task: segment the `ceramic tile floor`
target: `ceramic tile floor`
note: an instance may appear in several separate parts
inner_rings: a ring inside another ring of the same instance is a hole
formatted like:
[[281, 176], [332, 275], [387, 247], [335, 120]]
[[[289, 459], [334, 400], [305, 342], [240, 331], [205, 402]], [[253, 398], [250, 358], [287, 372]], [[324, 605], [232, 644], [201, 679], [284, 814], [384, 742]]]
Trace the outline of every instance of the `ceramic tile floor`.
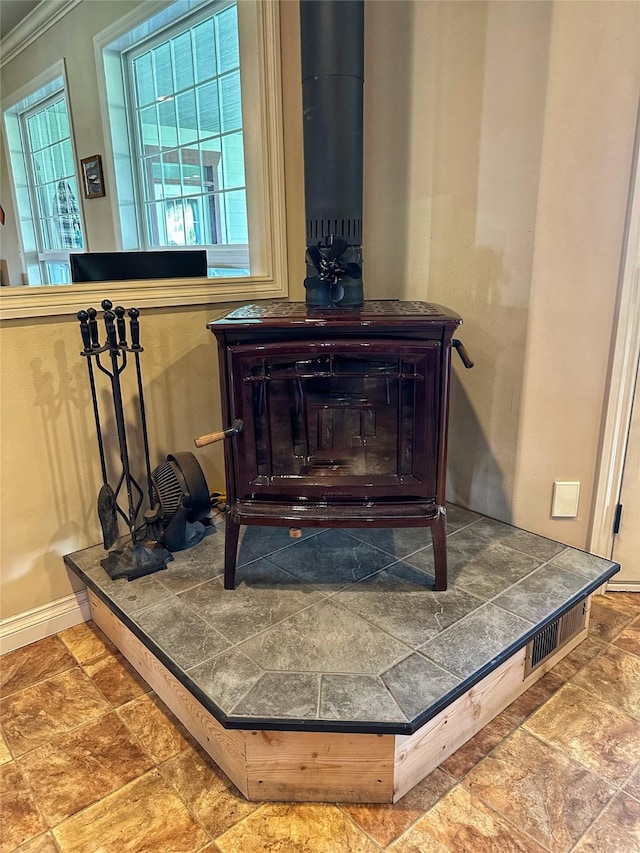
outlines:
[[559, 664], [395, 805], [248, 803], [242, 797], [93, 623], [86, 623], [0, 658], [2, 691], [0, 756], [1, 800], [0, 853], [221, 853], [371, 853], [382, 850], [407, 853], [633, 853], [640, 851], [640, 594], [613, 593], [593, 597], [590, 635]]
[[611, 562], [452, 505], [447, 511], [449, 586], [446, 592], [433, 592], [433, 552], [428, 529], [304, 529], [302, 539], [290, 539], [287, 527], [242, 527], [236, 591], [223, 590], [224, 527], [220, 525], [196, 547], [175, 554], [167, 569], [135, 580], [111, 580], [99, 561], [106, 555], [100, 545], [64, 557], [69, 567], [112, 608], [125, 616], [143, 640], [190, 690], [194, 684], [217, 719], [234, 721], [243, 728], [272, 724], [317, 730], [317, 721], [340, 730], [409, 733], [467, 690], [569, 603], [581, 600], [618, 568]]

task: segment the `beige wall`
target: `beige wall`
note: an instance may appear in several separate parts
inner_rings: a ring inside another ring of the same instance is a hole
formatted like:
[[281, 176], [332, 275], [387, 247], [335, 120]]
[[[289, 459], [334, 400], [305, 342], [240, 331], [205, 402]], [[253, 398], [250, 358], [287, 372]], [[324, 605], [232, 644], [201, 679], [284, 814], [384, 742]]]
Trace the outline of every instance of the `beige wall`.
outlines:
[[[399, 2], [367, 4], [367, 34], [365, 170], [365, 290], [368, 296], [423, 298], [449, 306], [465, 318], [460, 334], [477, 365], [466, 372], [454, 355], [449, 464], [449, 496], [456, 502], [584, 549], [588, 544], [618, 277], [640, 89], [640, 4], [633, 2]], [[552, 519], [550, 514], [553, 480], [577, 480], [583, 483], [577, 519]]]
[[[365, 290], [367, 297], [425, 298], [448, 305], [465, 317], [461, 336], [478, 363], [472, 372], [456, 369], [452, 404], [450, 494], [465, 505], [581, 547], [587, 546], [595, 474], [640, 79], [638, 63], [639, 3], [407, 2], [367, 2], [367, 62], [365, 92]], [[88, 388], [75, 319], [6, 321], [0, 333], [2, 364], [2, 619], [67, 595], [73, 584], [62, 564], [62, 554], [100, 540], [94, 507], [100, 478]], [[143, 358], [153, 465], [168, 451], [191, 449], [193, 435], [220, 426], [215, 346], [204, 324], [224, 306], [148, 310], [143, 313]], [[287, 193], [294, 298], [302, 298], [299, 62], [296, 39], [297, 3], [283, 3]], [[549, 519], [552, 480], [579, 479], [583, 484], [579, 518], [568, 522]], [[104, 150], [99, 122], [74, 107], [77, 155], [82, 156]], [[72, 42], [57, 41], [38, 62], [35, 74], [65, 53], [69, 62], [93, 62], [76, 29]], [[18, 86], [33, 46], [1, 71], [3, 97]], [[212, 488], [221, 488], [223, 475], [218, 448], [197, 453]], [[89, 101], [94, 73], [77, 68], [70, 76], [71, 97]], [[90, 3], [95, 14], [108, 15], [128, 4]]]
[[[611, 332], [614, 316], [640, 83], [640, 3], [559, 3], [554, 11], [537, 210], [522, 401], [513, 505], [515, 523], [525, 519], [543, 533], [582, 546], [586, 545], [598, 463], [602, 417], [601, 404], [606, 395]], [[582, 481], [581, 513], [575, 523], [548, 520], [549, 486], [552, 479]]]

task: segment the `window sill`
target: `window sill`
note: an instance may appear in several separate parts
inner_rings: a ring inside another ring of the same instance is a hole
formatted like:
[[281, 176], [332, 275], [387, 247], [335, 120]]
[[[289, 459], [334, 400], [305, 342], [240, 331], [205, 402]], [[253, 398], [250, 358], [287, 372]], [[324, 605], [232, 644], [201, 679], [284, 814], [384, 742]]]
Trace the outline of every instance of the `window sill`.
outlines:
[[282, 299], [287, 297], [287, 287], [285, 281], [278, 283], [271, 278], [249, 277], [239, 283], [238, 279], [159, 279], [143, 281], [105, 282], [40, 287], [30, 286], [2, 287], [0, 291], [0, 321], [14, 319], [71, 315], [91, 304], [97, 307], [102, 299], [109, 298], [112, 302], [140, 308], [163, 307], [250, 301], [273, 298]]

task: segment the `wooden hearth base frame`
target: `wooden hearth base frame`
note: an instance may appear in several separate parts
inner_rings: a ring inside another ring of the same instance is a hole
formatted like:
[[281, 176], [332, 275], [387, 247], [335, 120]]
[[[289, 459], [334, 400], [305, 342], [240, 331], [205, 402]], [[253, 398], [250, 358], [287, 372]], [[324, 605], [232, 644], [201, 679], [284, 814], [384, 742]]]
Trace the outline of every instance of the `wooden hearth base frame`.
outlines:
[[226, 729], [183, 685], [93, 592], [89, 591], [92, 618], [248, 800], [268, 800], [388, 803], [397, 801], [576, 647], [587, 636], [590, 596], [587, 602], [584, 628], [525, 677], [526, 647], [518, 651], [412, 735], [372, 734]]

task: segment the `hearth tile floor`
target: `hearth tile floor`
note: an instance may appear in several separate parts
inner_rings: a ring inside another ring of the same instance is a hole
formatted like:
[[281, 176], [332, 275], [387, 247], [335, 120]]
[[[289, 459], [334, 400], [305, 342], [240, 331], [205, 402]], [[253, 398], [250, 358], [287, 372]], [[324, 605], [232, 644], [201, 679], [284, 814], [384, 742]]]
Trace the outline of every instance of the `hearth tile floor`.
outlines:
[[248, 803], [91, 621], [11, 653], [0, 659], [0, 793], [1, 799], [0, 852], [5, 853], [298, 853], [535, 853], [638, 853], [640, 838], [640, 594], [612, 593], [593, 596], [590, 637], [395, 805]]
[[302, 539], [290, 539], [288, 527], [242, 527], [236, 590], [223, 589], [224, 524], [214, 525], [213, 532], [194, 548], [176, 554], [166, 569], [133, 581], [111, 580], [99, 562], [106, 555], [100, 545], [67, 556], [66, 562], [206, 706], [226, 726], [396, 733], [409, 733], [455, 699], [525, 643], [544, 625], [572, 604], [582, 599], [618, 569], [613, 563], [452, 505], [447, 511], [449, 584], [447, 592], [434, 592], [431, 535], [428, 529], [304, 529]]

